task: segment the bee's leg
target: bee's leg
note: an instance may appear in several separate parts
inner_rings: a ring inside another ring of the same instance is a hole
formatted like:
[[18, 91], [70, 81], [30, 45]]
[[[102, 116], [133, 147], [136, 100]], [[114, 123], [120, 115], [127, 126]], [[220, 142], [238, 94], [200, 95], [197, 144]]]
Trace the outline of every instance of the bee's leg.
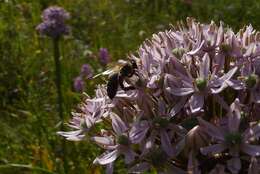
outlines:
[[133, 76], [134, 75], [139, 76], [138, 73], [138, 72], [135, 68], [132, 73], [128, 75], [129, 78]]
[[132, 77], [135, 73], [134, 69], [130, 74], [127, 75], [128, 78]]
[[137, 70], [135, 69], [133, 73], [135, 75], [139, 77], [139, 74]]
[[124, 87], [123, 90], [126, 91], [130, 90], [134, 90], [137, 89], [133, 86], [127, 86], [129, 87]]
[[123, 83], [124, 82], [124, 78], [121, 76], [119, 76], [119, 81], [118, 79], [120, 87], [124, 90], [126, 91], [131, 90], [137, 89], [133, 86], [131, 86], [125, 87]]

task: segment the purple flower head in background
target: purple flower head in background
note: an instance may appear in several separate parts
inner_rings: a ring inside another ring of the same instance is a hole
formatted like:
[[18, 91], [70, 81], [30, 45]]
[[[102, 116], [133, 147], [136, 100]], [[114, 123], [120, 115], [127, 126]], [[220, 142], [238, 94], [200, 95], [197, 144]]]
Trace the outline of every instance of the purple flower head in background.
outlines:
[[84, 82], [82, 78], [83, 77], [78, 76], [80, 77], [76, 77], [74, 80], [73, 84], [74, 90], [78, 92], [82, 92], [84, 88]]
[[106, 49], [108, 48], [100, 48], [99, 53], [99, 59], [101, 63], [101, 64], [105, 65], [109, 63], [110, 59], [108, 50]]
[[81, 68], [81, 75], [87, 78], [91, 78], [93, 75], [93, 71], [92, 67], [88, 64], [83, 64]]
[[53, 38], [58, 38], [63, 35], [67, 35], [69, 32], [69, 27], [65, 24], [65, 20], [69, 19], [70, 16], [68, 12], [66, 12], [63, 8], [55, 6], [53, 6], [44, 10], [42, 14], [42, 18], [43, 22], [39, 24], [36, 28], [37, 31], [42, 35], [46, 35]]
[[50, 21], [65, 22], [65, 20], [70, 18], [70, 17], [69, 13], [64, 10], [63, 8], [55, 6], [51, 6], [53, 7], [50, 7], [44, 10], [42, 15], [42, 19], [45, 21]]

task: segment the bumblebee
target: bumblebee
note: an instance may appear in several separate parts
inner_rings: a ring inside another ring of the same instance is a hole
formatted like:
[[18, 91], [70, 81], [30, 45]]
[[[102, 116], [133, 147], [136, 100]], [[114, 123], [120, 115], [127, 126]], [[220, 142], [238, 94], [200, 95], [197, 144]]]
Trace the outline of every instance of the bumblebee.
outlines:
[[127, 88], [124, 84], [125, 78], [131, 78], [135, 73], [136, 75], [137, 66], [136, 62], [134, 60], [130, 60], [130, 62], [128, 62], [120, 68], [119, 72], [115, 73], [114, 73], [110, 76], [109, 77], [107, 85], [107, 94], [111, 100], [112, 99], [115, 97], [115, 96], [117, 92], [118, 88], [118, 86], [122, 87], [120, 88], [126, 91], [130, 90], [134, 90], [136, 88], [133, 86], [127, 86]]

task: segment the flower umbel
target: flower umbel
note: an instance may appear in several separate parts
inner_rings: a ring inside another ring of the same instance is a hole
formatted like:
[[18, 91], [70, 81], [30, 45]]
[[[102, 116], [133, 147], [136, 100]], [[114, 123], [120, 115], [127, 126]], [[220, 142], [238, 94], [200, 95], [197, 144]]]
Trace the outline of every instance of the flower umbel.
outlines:
[[[124, 85], [132, 85], [131, 90], [127, 90], [118, 84], [117, 95], [111, 99], [107, 96], [106, 85], [99, 85], [93, 98], [88, 98], [81, 107], [81, 113], [73, 114], [73, 118], [69, 126], [73, 128], [73, 131], [58, 133], [69, 140], [83, 140], [83, 137], [91, 137], [92, 141], [102, 148], [104, 152], [94, 160], [95, 164], [105, 165], [107, 168], [106, 173], [113, 173], [114, 165], [118, 158], [123, 158], [129, 173], [137, 173], [150, 172], [183, 174], [188, 173], [199, 174], [204, 173], [215, 174], [230, 173], [235, 174], [242, 173], [259, 174], [260, 136], [259, 112], [260, 108], [260, 86], [259, 82], [260, 70], [260, 43], [259, 32], [255, 31], [250, 25], [236, 33], [230, 28], [225, 27], [221, 21], [218, 27], [213, 21], [209, 24], [201, 24], [191, 18], [187, 18], [187, 25], [179, 25], [170, 30], [154, 34], [151, 39], [145, 40], [136, 53], [128, 55], [128, 60], [136, 63], [135, 75], [124, 79]], [[100, 61], [106, 66], [109, 57], [107, 49], [100, 49]]]

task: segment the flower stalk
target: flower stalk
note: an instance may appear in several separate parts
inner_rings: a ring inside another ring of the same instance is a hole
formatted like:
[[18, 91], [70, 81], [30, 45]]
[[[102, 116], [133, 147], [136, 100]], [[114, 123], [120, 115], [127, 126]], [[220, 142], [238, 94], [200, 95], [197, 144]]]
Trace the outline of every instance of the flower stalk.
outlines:
[[[61, 128], [59, 129], [63, 130], [64, 128], [64, 121], [63, 108], [63, 104], [62, 85], [62, 78], [61, 73], [62, 73], [60, 57], [60, 49], [59, 45], [60, 39], [58, 38], [53, 38], [53, 50], [54, 54], [55, 70], [55, 81], [57, 92], [57, 97], [58, 113], [59, 115]], [[62, 143], [62, 157], [64, 164], [64, 172], [67, 173], [68, 173], [69, 168], [68, 165], [66, 153], [67, 153], [66, 142], [63, 138]]]
[[[57, 97], [58, 111], [59, 117], [61, 124], [61, 130], [63, 130], [63, 124], [64, 120], [63, 109], [62, 87], [61, 67], [60, 56], [60, 49], [59, 47], [61, 36], [69, 34], [69, 27], [65, 24], [65, 20], [69, 19], [70, 16], [68, 12], [66, 12], [63, 8], [55, 6], [51, 6], [43, 11], [41, 18], [42, 18], [43, 22], [39, 24], [36, 28], [37, 31], [43, 36], [47, 36], [51, 38], [53, 43], [53, 50], [55, 66], [55, 82], [57, 90]], [[66, 143], [64, 139], [62, 142], [62, 157], [64, 164], [64, 173], [68, 173], [68, 164], [66, 154]]]
[[63, 114], [63, 108], [62, 104], [63, 102], [61, 82], [61, 68], [60, 57], [59, 42], [59, 38], [55, 38], [57, 39], [53, 39], [53, 46], [54, 54], [55, 70], [55, 82], [57, 90], [57, 99], [58, 107], [59, 117], [61, 121], [61, 125], [63, 125], [63, 119], [64, 121]]

